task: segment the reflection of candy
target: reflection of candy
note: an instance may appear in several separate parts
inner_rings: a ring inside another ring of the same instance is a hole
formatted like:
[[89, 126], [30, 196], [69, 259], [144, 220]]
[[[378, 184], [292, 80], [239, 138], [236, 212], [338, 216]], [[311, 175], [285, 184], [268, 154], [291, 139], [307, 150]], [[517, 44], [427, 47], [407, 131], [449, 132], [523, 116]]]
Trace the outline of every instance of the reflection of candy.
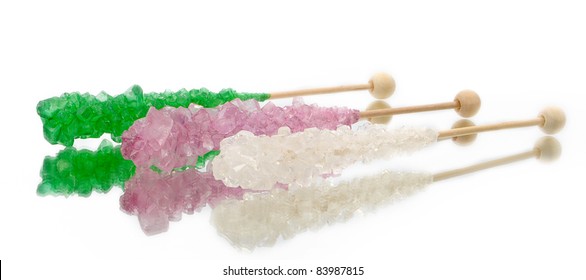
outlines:
[[308, 229], [316, 229], [325, 225], [343, 221], [352, 217], [356, 211], [367, 210], [384, 205], [420, 190], [432, 182], [433, 176], [427, 173], [401, 172], [393, 172], [387, 171], [378, 175], [357, 179], [334, 186], [324, 183], [308, 187], [292, 189], [288, 191], [274, 190], [269, 193], [249, 194], [243, 200], [231, 199], [222, 201], [212, 211], [212, 222], [220, 234], [231, 242], [234, 246], [249, 249], [261, 246], [272, 246], [280, 236], [285, 239], [289, 238]]
[[414, 127], [394, 129], [390, 129], [382, 125], [373, 125], [367, 122], [363, 122], [354, 125], [352, 130], [347, 126], [341, 126], [336, 130], [321, 130], [314, 128], [309, 128], [301, 132], [293, 133], [286, 127], [279, 130], [279, 134], [272, 136], [256, 136], [249, 132], [243, 131], [222, 141], [220, 147], [221, 152], [212, 162], [212, 168], [215, 179], [222, 180], [227, 186], [240, 186], [245, 189], [264, 190], [272, 189], [275, 184], [290, 184], [303, 185], [325, 174], [336, 174], [341, 170], [357, 162], [367, 162], [377, 159], [382, 159], [404, 154], [408, 154], [421, 149], [435, 142], [437, 138], [437, 131], [427, 128], [418, 128]]
[[100, 145], [97, 151], [79, 150], [69, 147], [61, 151], [54, 157], [45, 157], [41, 173], [42, 181], [39, 185], [37, 191], [38, 195], [45, 195], [49, 194], [58, 195], [66, 195], [77, 194], [81, 196], [89, 196], [93, 190], [100, 192], [107, 192], [114, 186], [123, 186], [124, 182], [131, 177], [135, 170], [134, 164], [130, 161], [124, 159], [121, 155], [119, 146], [113, 147], [111, 142], [104, 140]]
[[302, 131], [307, 128], [314, 127], [321, 129], [334, 129], [340, 125], [350, 125], [359, 120], [359, 111], [345, 108], [328, 108], [309, 105], [296, 101], [291, 106], [279, 107], [269, 103], [261, 107], [256, 100], [241, 101], [235, 100], [213, 109], [200, 108], [193, 106], [186, 108], [164, 108], [160, 110], [151, 109], [145, 118], [138, 120], [123, 134], [122, 153], [125, 158], [130, 159], [138, 166], [155, 166], [166, 172], [178, 167], [186, 165], [192, 165], [198, 156], [210, 151], [218, 149], [220, 141], [242, 130], [250, 131], [256, 135], [274, 135], [280, 127], [287, 126], [294, 132]]
[[[212, 210], [212, 224], [217, 228], [218, 232], [235, 246], [250, 249], [261, 246], [271, 246], [281, 237], [286, 240], [308, 229], [316, 229], [328, 224], [344, 221], [352, 217], [356, 212], [373, 209], [403, 198], [423, 189], [432, 183], [486, 169], [534, 158], [547, 162], [559, 158], [561, 151], [561, 145], [555, 138], [547, 136], [538, 140], [532, 149], [511, 155], [459, 168], [433, 174], [425, 172], [399, 172], [386, 170], [376, 175], [360, 178], [334, 185], [329, 181], [313, 183], [311, 187], [301, 187], [289, 189], [289, 191], [275, 190], [268, 192], [245, 195], [244, 200], [229, 199], [221, 202]], [[561, 128], [559, 122], [555, 127]]]
[[[126, 160], [122, 157], [120, 150], [120, 146], [112, 146], [111, 142], [103, 140], [97, 151], [82, 150], [78, 150], [72, 147], [68, 147], [61, 151], [54, 157], [47, 156], [44, 161], [41, 173], [42, 181], [39, 185], [37, 191], [39, 195], [66, 195], [77, 194], [83, 196], [89, 196], [92, 191], [103, 192], [107, 192], [114, 186], [124, 186], [124, 184], [134, 173], [135, 167], [132, 161]], [[194, 166], [184, 166], [173, 170], [182, 171], [191, 168], [203, 168], [208, 161], [217, 155], [220, 151], [211, 151], [201, 156], [200, 156]], [[153, 170], [157, 171], [155, 167]]]
[[214, 107], [237, 98], [244, 100], [251, 99], [263, 101], [269, 98], [270, 94], [238, 93], [231, 89], [225, 89], [216, 94], [204, 88], [188, 90], [182, 89], [176, 92], [152, 93], [144, 94], [141, 88], [135, 85], [123, 94], [113, 97], [103, 92], [96, 96], [87, 93], [83, 94], [78, 92], [66, 93], [59, 97], [50, 98], [39, 102], [37, 106], [37, 113], [42, 119], [45, 138], [52, 144], [62, 144], [70, 147], [76, 138], [97, 138], [106, 133], [110, 133], [113, 140], [120, 142], [122, 132], [132, 125], [134, 121], [145, 116], [150, 107], [161, 108], [165, 106], [178, 107], [186, 107], [193, 103], [206, 107]]
[[142, 229], [148, 235], [160, 233], [168, 229], [169, 221], [177, 221], [181, 219], [182, 213], [192, 214], [208, 204], [213, 205], [222, 199], [231, 198], [240, 199], [245, 191], [239, 188], [228, 188], [220, 181], [215, 180], [211, 174], [206, 172], [200, 172], [194, 169], [189, 169], [182, 172], [175, 172], [165, 175], [157, 173], [147, 168], [139, 168], [134, 176], [126, 184], [124, 193], [120, 199], [121, 209], [129, 214], [137, 215]]

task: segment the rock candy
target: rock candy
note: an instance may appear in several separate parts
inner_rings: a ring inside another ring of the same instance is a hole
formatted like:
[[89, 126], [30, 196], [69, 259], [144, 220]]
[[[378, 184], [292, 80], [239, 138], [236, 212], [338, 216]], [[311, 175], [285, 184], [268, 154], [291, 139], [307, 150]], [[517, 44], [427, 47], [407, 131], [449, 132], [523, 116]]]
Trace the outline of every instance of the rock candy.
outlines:
[[220, 146], [221, 153], [213, 159], [211, 166], [215, 178], [222, 181], [228, 186], [239, 187], [255, 190], [265, 190], [272, 189], [276, 184], [295, 185], [304, 185], [310, 183], [315, 178], [330, 174], [338, 174], [345, 168], [357, 162], [362, 162], [366, 163], [377, 159], [387, 159], [393, 157], [412, 153], [436, 142], [437, 138], [437, 131], [424, 127], [405, 127], [390, 129], [383, 125], [361, 122], [354, 125], [352, 130], [349, 126], [341, 126], [334, 130], [322, 130], [315, 128], [309, 128], [303, 131], [294, 133], [287, 127], [280, 129], [278, 135], [268, 136], [257, 136], [247, 131], [242, 131], [221, 141]]
[[40, 101], [37, 105], [37, 112], [42, 121], [45, 139], [52, 144], [61, 144], [67, 146], [72, 146], [76, 138], [97, 138], [106, 133], [110, 133], [113, 140], [120, 143], [122, 133], [132, 125], [134, 121], [145, 116], [150, 107], [161, 108], [165, 106], [176, 107], [186, 107], [193, 103], [205, 107], [214, 107], [237, 98], [242, 100], [253, 99], [260, 101], [268, 99], [271, 95], [264, 93], [238, 93], [231, 89], [225, 89], [217, 93], [211, 92], [205, 88], [188, 90], [184, 89], [175, 92], [153, 93], [144, 94], [140, 86], [135, 85], [124, 93], [113, 97], [103, 92], [96, 96], [86, 93], [82, 94], [78, 92], [66, 93], [59, 97], [55, 97]]
[[313, 128], [333, 130], [342, 125], [350, 125], [358, 121], [360, 112], [348, 108], [324, 107], [319, 107], [315, 105], [307, 105], [297, 100], [291, 106], [279, 107], [270, 102], [261, 107], [256, 100], [241, 101], [237, 99], [215, 108], [203, 108], [191, 105], [187, 108], [174, 108], [166, 107], [162, 109], [151, 108], [146, 117], [137, 121], [124, 133], [121, 151], [124, 157], [133, 161], [137, 166], [146, 167], [155, 166], [165, 172], [169, 172], [174, 168], [194, 164], [198, 156], [220, 148], [220, 142], [225, 138], [233, 135], [242, 130], [248, 131], [256, 135], [275, 135], [280, 127], [288, 127], [294, 132], [302, 131], [307, 128]]

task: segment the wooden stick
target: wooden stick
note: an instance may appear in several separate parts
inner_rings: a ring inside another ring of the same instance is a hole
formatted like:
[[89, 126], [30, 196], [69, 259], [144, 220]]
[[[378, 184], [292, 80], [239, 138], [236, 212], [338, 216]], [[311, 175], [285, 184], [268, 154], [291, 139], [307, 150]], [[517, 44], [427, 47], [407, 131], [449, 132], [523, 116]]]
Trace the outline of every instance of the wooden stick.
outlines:
[[391, 108], [371, 110], [360, 112], [360, 116], [363, 118], [370, 118], [393, 115], [440, 110], [453, 109], [462, 117], [472, 117], [479, 111], [481, 104], [480, 97], [474, 91], [468, 90], [463, 90], [457, 94], [453, 101], [449, 102], [414, 106], [395, 108]]
[[535, 144], [532, 150], [515, 154], [497, 159], [491, 160], [461, 168], [455, 169], [434, 174], [433, 182], [440, 181], [458, 176], [460, 176], [486, 169], [504, 165], [531, 158], [536, 158], [542, 161], [548, 162], [549, 161], [553, 161], [559, 158], [561, 154], [561, 145], [554, 137], [546, 136], [539, 139]]
[[440, 140], [454, 137], [475, 134], [482, 132], [500, 130], [505, 129], [525, 127], [541, 125], [545, 123], [544, 117], [539, 117], [527, 120], [506, 122], [494, 124], [476, 126], [466, 127], [451, 129], [439, 132], [438, 136], [438, 140]]
[[364, 118], [368, 118], [384, 116], [393, 115], [405, 114], [409, 113], [422, 112], [440, 110], [450, 109], [454, 109], [460, 107], [459, 102], [455, 101], [450, 102], [440, 103], [435, 104], [421, 105], [396, 108], [381, 109], [364, 111], [360, 112], [360, 117]]
[[368, 90], [376, 99], [385, 99], [392, 95], [396, 87], [394, 79], [389, 75], [385, 73], [377, 73], [372, 76], [368, 83], [364, 84], [349, 85], [308, 89], [288, 91], [270, 93], [270, 99], [275, 99], [302, 96], [321, 94], [325, 94], [351, 91]]
[[535, 126], [539, 126], [544, 133], [549, 134], [554, 134], [562, 130], [565, 125], [566, 121], [565, 113], [559, 107], [551, 106], [541, 111], [536, 118], [518, 121], [512, 121], [494, 124], [475, 126], [463, 127], [440, 131], [438, 134], [438, 140], [456, 137], [476, 134], [482, 132], [524, 127]]
[[271, 95], [270, 99], [274, 99], [294, 97], [320, 94], [324, 94], [342, 92], [353, 91], [366, 90], [370, 90], [373, 86], [370, 84], [359, 84], [357, 85], [347, 85], [343, 86], [327, 87], [310, 89], [296, 90], [291, 91], [273, 92], [269, 94]]

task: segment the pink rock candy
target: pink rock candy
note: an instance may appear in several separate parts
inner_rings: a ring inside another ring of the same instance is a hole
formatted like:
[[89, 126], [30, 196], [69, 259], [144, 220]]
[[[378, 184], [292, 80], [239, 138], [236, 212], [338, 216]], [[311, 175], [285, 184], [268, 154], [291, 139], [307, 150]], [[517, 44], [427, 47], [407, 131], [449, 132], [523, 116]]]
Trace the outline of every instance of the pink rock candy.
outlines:
[[286, 126], [290, 128], [292, 132], [298, 132], [313, 127], [332, 130], [341, 125], [351, 125], [359, 120], [359, 111], [346, 108], [324, 107], [304, 104], [296, 99], [291, 106], [279, 107], [269, 102], [261, 108], [260, 104], [254, 100], [242, 101], [238, 99], [215, 108], [203, 108], [192, 105], [188, 108], [174, 108], [166, 107], [160, 110], [151, 108], [145, 118], [136, 121], [122, 136], [121, 152], [124, 157], [131, 160], [139, 167], [148, 167], [155, 166], [166, 172], [170, 172], [174, 168], [190, 165], [195, 165], [198, 156], [202, 155], [212, 150], [218, 150], [220, 141], [242, 130], [246, 130], [258, 135], [274, 135], [280, 127]]
[[134, 176], [125, 184], [125, 192], [120, 198], [121, 209], [128, 214], [137, 215], [142, 229], [147, 235], [151, 235], [167, 231], [170, 221], [177, 221], [181, 219], [183, 213], [192, 214], [209, 204], [213, 206], [222, 199], [230, 198], [241, 199], [245, 191], [240, 188], [230, 188], [224, 185], [221, 181], [215, 180], [212, 174], [208, 172], [201, 172], [195, 169], [189, 169], [182, 172], [174, 172], [166, 175], [157, 173], [147, 168], [138, 168]]

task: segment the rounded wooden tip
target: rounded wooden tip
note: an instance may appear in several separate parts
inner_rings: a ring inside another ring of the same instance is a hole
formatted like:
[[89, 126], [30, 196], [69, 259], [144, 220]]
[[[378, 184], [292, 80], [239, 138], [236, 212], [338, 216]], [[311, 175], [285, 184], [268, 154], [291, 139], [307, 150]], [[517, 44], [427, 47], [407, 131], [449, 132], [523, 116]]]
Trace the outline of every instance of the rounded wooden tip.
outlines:
[[538, 152], [537, 157], [540, 161], [549, 162], [554, 161], [561, 156], [562, 149], [561, 145], [558, 140], [553, 137], [549, 136], [544, 136], [538, 140], [535, 144], [535, 148]]
[[566, 122], [566, 118], [565, 114], [561, 108], [553, 106], [546, 108], [540, 112], [539, 117], [543, 118], [543, 122], [540, 127], [544, 133], [548, 134], [554, 134], [562, 130]]
[[[372, 102], [371, 102], [367, 108], [366, 107], [366, 111], [372, 110], [387, 109], [391, 108], [391, 106], [386, 102], [382, 100], [376, 100]], [[372, 117], [368, 118], [368, 122], [369, 121], [376, 124], [385, 124], [389, 123], [392, 118], [392, 115], [387, 115], [385, 116]]]
[[466, 118], [471, 117], [478, 113], [481, 106], [481, 102], [480, 98], [477, 93], [471, 90], [463, 90], [458, 93], [453, 101], [458, 101], [459, 105], [455, 110], [459, 115]]
[[[458, 136], [452, 138], [452, 139], [454, 143], [464, 146], [469, 145], [475, 141], [477, 137], [478, 134], [468, 134], [470, 135]], [[453, 124], [452, 129], [459, 128], [474, 126], [476, 124], [468, 119], [461, 119], [459, 120]]]
[[389, 97], [394, 93], [396, 85], [393, 77], [388, 74], [380, 72], [382, 73], [377, 73], [373, 75], [369, 81], [370, 86], [370, 90], [371, 95], [378, 99], [385, 99]]

